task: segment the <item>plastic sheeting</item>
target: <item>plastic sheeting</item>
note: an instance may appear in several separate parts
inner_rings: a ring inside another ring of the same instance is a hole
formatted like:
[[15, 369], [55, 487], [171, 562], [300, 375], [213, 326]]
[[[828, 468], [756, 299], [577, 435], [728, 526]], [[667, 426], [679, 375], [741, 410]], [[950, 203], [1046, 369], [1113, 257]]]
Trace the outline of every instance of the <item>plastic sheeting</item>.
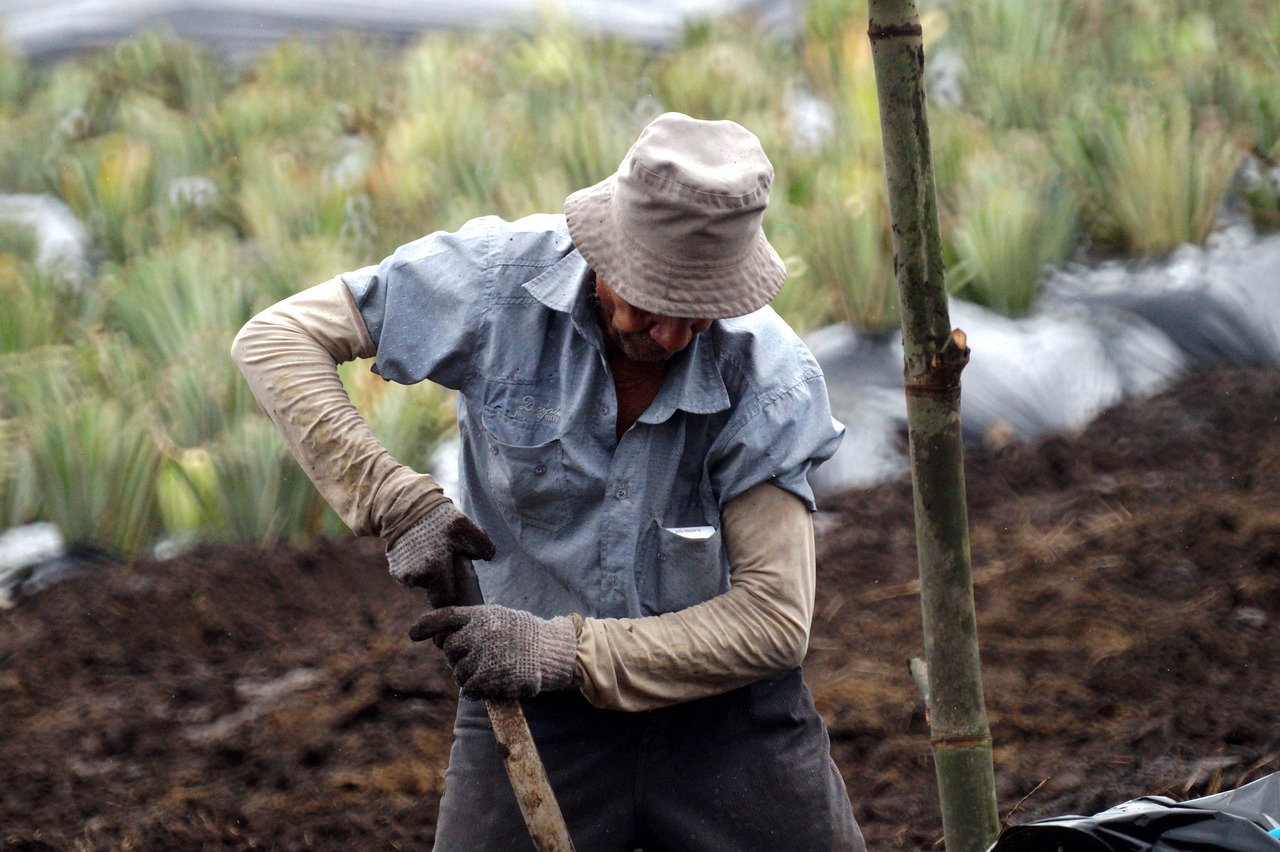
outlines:
[[1209, 849], [1224, 852], [1280, 852], [1280, 841], [1268, 832], [1280, 825], [1280, 773], [1274, 773], [1237, 789], [1179, 803], [1166, 797], [1153, 796], [1134, 799], [1090, 817], [1066, 816], [1036, 821], [1007, 829], [988, 852], [1178, 852], [1202, 852]]
[[[962, 376], [962, 424], [966, 444], [972, 448], [993, 447], [1077, 432], [1104, 411], [1120, 402], [1143, 399], [1160, 392], [1191, 369], [1218, 366], [1280, 366], [1280, 234], [1262, 238], [1239, 230], [1209, 249], [1187, 246], [1162, 260], [1072, 267], [1050, 274], [1043, 297], [1027, 317], [1009, 318], [956, 298], [950, 301], [951, 324], [965, 331], [973, 354]], [[842, 325], [813, 332], [807, 341], [826, 374], [835, 415], [849, 430], [837, 455], [814, 474], [811, 481], [820, 498], [848, 489], [865, 488], [909, 471], [905, 439], [905, 403], [902, 393], [902, 348], [897, 335], [866, 336]]]

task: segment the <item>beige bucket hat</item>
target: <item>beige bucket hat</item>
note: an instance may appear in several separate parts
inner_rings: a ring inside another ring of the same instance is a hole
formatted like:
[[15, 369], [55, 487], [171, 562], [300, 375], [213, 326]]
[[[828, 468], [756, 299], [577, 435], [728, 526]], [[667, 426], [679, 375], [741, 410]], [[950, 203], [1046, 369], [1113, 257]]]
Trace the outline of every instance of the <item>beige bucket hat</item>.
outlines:
[[774, 171], [756, 136], [733, 121], [702, 121], [677, 113], [665, 113], [646, 126], [614, 175], [599, 183], [569, 195], [564, 206], [571, 240], [589, 264], [621, 298], [640, 309], [667, 316], [708, 319], [742, 316], [767, 304], [779, 291], [787, 275], [784, 264], [765, 237], [761, 225]]

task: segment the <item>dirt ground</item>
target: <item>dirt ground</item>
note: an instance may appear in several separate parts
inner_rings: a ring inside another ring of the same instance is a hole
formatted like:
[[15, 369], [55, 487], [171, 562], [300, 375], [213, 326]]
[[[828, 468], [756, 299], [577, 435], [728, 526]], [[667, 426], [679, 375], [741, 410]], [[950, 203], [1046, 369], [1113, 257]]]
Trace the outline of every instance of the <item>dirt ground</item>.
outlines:
[[[404, 636], [420, 602], [389, 579], [377, 543], [346, 540], [301, 549], [207, 546], [176, 560], [119, 565], [55, 586], [0, 617], [0, 846], [17, 849], [428, 848], [449, 745], [455, 691], [435, 649], [411, 646]], [[1184, 797], [1226, 789], [1280, 768], [1280, 372], [1223, 371], [1196, 375], [1153, 401], [1108, 412], [1078, 437], [971, 458], [967, 477], [985, 686], [994, 742], [1000, 813], [1016, 822], [1064, 813], [1091, 813], [1148, 792]], [[941, 833], [925, 715], [906, 663], [922, 651], [909, 485], [893, 484], [829, 500], [820, 519], [819, 603], [806, 670], [870, 849], [936, 849]]]

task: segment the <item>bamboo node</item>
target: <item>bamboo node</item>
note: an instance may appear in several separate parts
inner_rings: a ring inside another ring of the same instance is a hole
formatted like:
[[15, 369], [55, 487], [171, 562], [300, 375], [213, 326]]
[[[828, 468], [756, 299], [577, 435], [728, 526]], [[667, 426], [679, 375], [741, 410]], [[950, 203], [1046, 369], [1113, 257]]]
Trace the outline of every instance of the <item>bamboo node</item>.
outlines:
[[868, 35], [873, 42], [884, 39], [900, 37], [911, 37], [922, 38], [923, 32], [922, 25], [918, 22], [907, 24], [893, 24], [883, 25], [869, 24]]

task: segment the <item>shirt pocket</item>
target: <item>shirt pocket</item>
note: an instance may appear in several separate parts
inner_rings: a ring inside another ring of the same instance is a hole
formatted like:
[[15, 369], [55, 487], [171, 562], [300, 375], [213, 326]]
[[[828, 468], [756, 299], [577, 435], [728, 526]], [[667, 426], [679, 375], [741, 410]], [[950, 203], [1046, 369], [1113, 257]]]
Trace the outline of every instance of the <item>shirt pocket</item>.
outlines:
[[504, 433], [501, 440], [487, 418], [484, 427], [487, 478], [492, 494], [508, 516], [509, 523], [520, 531], [537, 530], [548, 535], [560, 532], [572, 520], [564, 451], [559, 437], [535, 443], [513, 443], [512, 439], [536, 436]]
[[644, 605], [650, 614], [678, 611], [708, 600], [728, 590], [728, 566], [724, 556], [720, 530], [713, 527], [709, 537], [690, 537], [690, 533], [677, 533], [673, 529], [689, 529], [689, 524], [664, 524], [655, 520], [655, 558], [652, 564]]

